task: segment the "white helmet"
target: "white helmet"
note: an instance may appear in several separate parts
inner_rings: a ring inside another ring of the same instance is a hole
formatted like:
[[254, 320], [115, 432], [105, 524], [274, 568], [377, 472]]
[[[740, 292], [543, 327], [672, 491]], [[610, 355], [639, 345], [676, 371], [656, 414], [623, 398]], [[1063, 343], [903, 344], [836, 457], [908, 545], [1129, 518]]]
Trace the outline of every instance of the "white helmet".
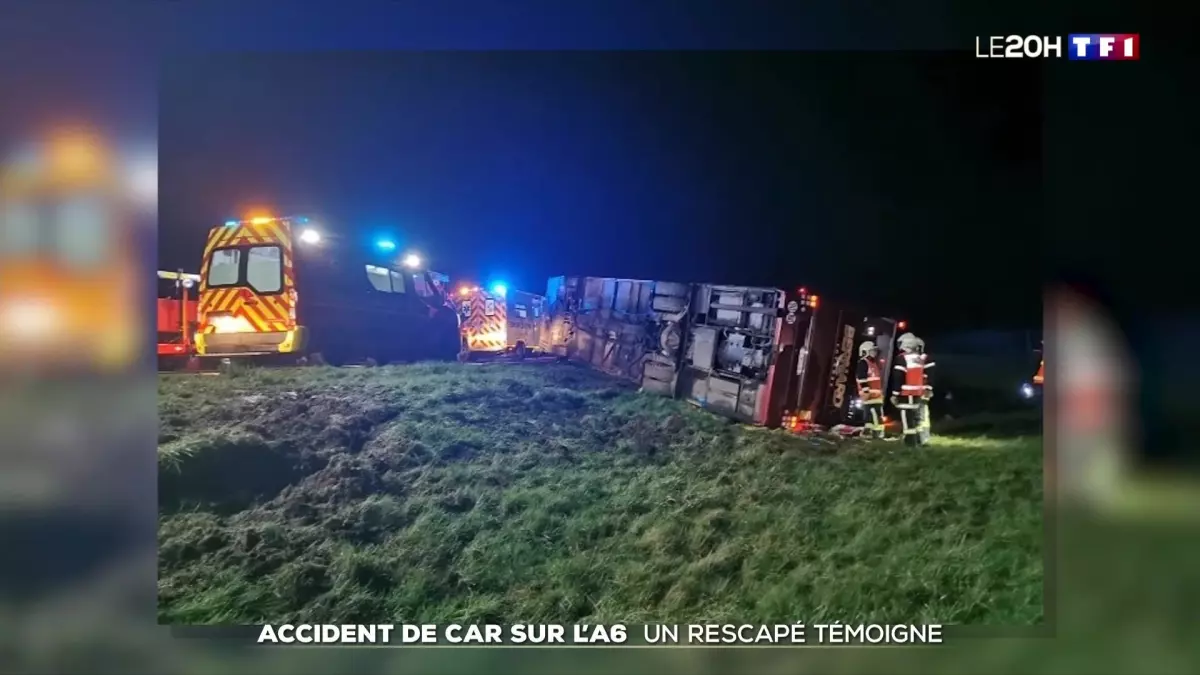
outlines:
[[874, 342], [870, 341], [864, 341], [859, 347], [858, 351], [860, 357], [868, 356], [869, 354], [877, 348]]
[[898, 338], [897, 343], [900, 348], [907, 351], [916, 351], [923, 343], [923, 341], [912, 333], [905, 333]]

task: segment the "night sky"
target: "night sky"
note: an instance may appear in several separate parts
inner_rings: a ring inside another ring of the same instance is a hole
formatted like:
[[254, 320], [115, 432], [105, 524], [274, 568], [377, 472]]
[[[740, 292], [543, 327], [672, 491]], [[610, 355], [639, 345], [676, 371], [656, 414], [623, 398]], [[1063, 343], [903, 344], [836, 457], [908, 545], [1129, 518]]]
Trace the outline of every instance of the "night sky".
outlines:
[[562, 273], [782, 286], [807, 285], [832, 299], [921, 321], [926, 328], [1036, 326], [1042, 313], [1036, 252], [1040, 213], [1040, 77], [1033, 67], [984, 68], [960, 53], [640, 52], [402, 52], [209, 56], [168, 60], [160, 87], [160, 267], [197, 269], [206, 229], [253, 206], [267, 205], [279, 213], [312, 215], [341, 235], [360, 238], [366, 256], [375, 237], [386, 236], [424, 253], [435, 270], [484, 282], [501, 279], [513, 286], [543, 292], [547, 277]]

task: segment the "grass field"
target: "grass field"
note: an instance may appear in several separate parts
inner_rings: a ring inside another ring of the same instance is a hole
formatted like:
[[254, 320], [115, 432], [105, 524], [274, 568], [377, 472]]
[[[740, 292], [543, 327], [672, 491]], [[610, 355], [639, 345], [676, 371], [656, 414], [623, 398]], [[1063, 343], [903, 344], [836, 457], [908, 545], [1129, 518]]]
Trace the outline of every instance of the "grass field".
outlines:
[[[681, 403], [642, 394], [577, 366], [554, 364], [506, 365], [425, 364], [382, 368], [248, 371], [220, 377], [161, 376], [159, 386], [159, 619], [166, 623], [441, 621], [474, 622], [849, 621], [1031, 624], [1043, 617], [1042, 439], [938, 436], [931, 447], [809, 438], [737, 425]], [[1005, 436], [991, 421], [982, 430]]]

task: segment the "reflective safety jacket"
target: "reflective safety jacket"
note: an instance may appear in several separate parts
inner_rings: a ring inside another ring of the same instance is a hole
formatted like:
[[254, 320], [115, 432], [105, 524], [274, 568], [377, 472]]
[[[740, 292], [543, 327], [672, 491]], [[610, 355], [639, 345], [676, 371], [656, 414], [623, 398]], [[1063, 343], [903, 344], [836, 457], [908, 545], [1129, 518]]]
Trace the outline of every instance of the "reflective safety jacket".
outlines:
[[858, 362], [856, 369], [856, 376], [859, 398], [865, 403], [873, 403], [882, 401], [883, 397], [880, 363], [877, 359], [866, 357], [861, 357]]
[[893, 381], [892, 393], [902, 396], [923, 397], [927, 392], [931, 394], [933, 388], [930, 379], [930, 370], [935, 364], [926, 354], [916, 353], [902, 353], [894, 367], [897, 375]]

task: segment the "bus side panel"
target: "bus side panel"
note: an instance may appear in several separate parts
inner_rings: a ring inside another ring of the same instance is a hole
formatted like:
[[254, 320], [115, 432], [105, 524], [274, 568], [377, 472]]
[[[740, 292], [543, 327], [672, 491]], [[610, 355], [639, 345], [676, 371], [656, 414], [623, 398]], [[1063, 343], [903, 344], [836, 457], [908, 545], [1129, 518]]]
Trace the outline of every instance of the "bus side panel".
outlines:
[[539, 347], [541, 339], [541, 327], [543, 323], [543, 314], [544, 298], [539, 295], [521, 291], [515, 291], [507, 298], [509, 306], [506, 310], [507, 332], [507, 346], [515, 346], [519, 343], [523, 343], [526, 347], [531, 348]]
[[641, 385], [648, 391], [673, 396], [678, 372], [678, 354], [681, 344], [679, 324], [686, 316], [688, 285], [642, 280], [595, 277], [559, 277], [551, 279], [547, 289], [553, 294], [549, 299], [547, 341], [553, 353], [587, 364], [596, 369]]

